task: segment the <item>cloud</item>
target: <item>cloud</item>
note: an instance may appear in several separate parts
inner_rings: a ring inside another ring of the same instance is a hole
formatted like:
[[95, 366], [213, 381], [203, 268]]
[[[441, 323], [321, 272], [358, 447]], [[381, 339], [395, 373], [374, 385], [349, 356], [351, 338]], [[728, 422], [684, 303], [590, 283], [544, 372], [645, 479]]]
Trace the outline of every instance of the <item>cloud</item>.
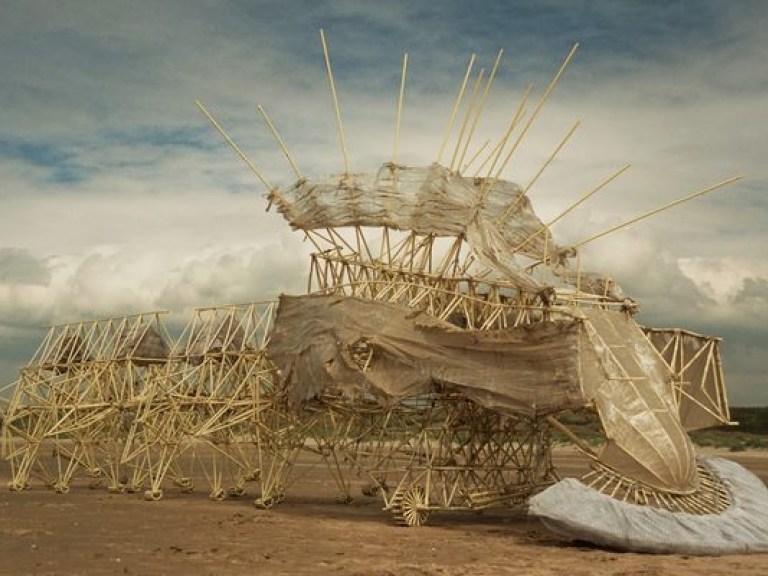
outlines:
[[737, 257], [722, 259], [724, 258], [701, 257], [681, 258], [679, 262], [682, 272], [696, 283], [700, 290], [704, 291], [720, 304], [733, 303], [744, 301], [744, 293], [748, 286], [759, 287], [768, 275], [768, 264], [763, 260], [754, 260]]
[[[31, 333], [50, 322], [158, 308], [174, 309], [247, 300], [303, 289], [307, 248], [276, 214], [263, 213], [262, 187], [195, 109], [194, 100], [200, 97], [274, 185], [288, 184], [296, 177], [254, 108], [263, 103], [305, 175], [342, 171], [343, 166], [317, 31], [322, 25], [328, 34], [353, 171], [371, 171], [393, 154], [395, 103], [403, 51], [410, 52], [400, 159], [410, 165], [434, 161], [470, 53], [478, 52], [478, 66], [489, 67], [498, 48], [505, 47], [505, 57], [470, 150], [500, 138], [528, 82], [535, 83], [529, 114], [574, 41], [583, 42], [575, 59], [505, 171], [505, 178], [528, 183], [574, 120], [583, 121], [578, 132], [533, 188], [531, 200], [545, 220], [554, 218], [605, 177], [629, 161], [633, 168], [623, 177], [553, 227], [560, 243], [575, 242], [725, 177], [745, 172], [745, 181], [587, 245], [582, 265], [615, 276], [642, 305], [641, 321], [659, 325], [679, 325], [725, 335], [727, 376], [739, 382], [739, 400], [768, 399], [746, 387], [746, 381], [767, 383], [763, 363], [753, 346], [768, 344], [764, 294], [768, 169], [763, 161], [768, 141], [764, 31], [767, 15], [762, 3], [678, 2], [654, 7], [632, 2], [594, 2], [581, 6], [555, 1], [458, 3], [296, 2], [289, 13], [282, 2], [141, 2], [109, 5], [88, 0], [63, 5], [32, 1], [5, 6], [0, 34], [0, 164], [3, 225], [0, 229], [0, 325], [4, 359], [33, 352]], [[0, 358], [0, 371], [13, 363]]]
[[0, 248], [0, 284], [16, 284], [45, 285], [50, 279], [50, 273], [46, 266], [31, 256], [28, 251], [18, 248]]
[[[301, 290], [307, 260], [305, 250], [286, 233], [260, 246], [211, 246], [198, 252], [148, 252], [128, 246], [104, 246], [90, 250], [87, 254], [49, 257], [38, 261], [22, 251], [11, 249], [0, 249], [0, 258], [4, 264], [14, 263], [4, 268], [6, 275], [0, 283], [0, 324], [5, 325], [46, 324], [77, 320], [83, 317], [96, 318], [119, 314], [161, 309], [182, 312], [197, 306], [224, 304], [274, 298], [281, 292]], [[5, 254], [22, 255], [4, 259]]]
[[129, 247], [100, 247], [78, 256], [70, 255], [35, 259], [22, 250], [0, 249], [0, 263], [5, 275], [0, 281], [0, 342], [4, 351], [0, 362], [0, 383], [12, 382], [19, 367], [29, 359], [42, 338], [44, 327], [60, 323], [103, 318], [148, 311], [169, 311], [174, 314], [166, 320], [178, 327], [188, 320], [193, 308], [274, 299], [282, 292], [297, 293], [303, 288], [307, 258], [305, 251], [287, 232], [260, 246], [242, 246], [236, 249], [226, 246], [212, 246], [195, 254], [146, 252]]

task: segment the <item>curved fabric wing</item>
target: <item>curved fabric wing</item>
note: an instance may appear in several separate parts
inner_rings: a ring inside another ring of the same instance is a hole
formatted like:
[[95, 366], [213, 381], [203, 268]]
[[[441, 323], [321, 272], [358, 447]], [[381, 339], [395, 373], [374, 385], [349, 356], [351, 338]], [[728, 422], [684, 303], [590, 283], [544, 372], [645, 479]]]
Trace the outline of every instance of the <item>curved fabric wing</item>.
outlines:
[[552, 256], [557, 251], [547, 226], [536, 216], [528, 199], [517, 185], [506, 181], [463, 177], [437, 164], [426, 167], [407, 167], [385, 164], [378, 172], [338, 176], [312, 180], [301, 180], [289, 188], [272, 191], [268, 197], [294, 229], [310, 230], [351, 226], [387, 227], [421, 234], [448, 237], [465, 237], [480, 262], [496, 271], [498, 276], [510, 279], [528, 291], [537, 291], [541, 287], [515, 263], [514, 254], [521, 254], [539, 260]]
[[626, 476], [660, 489], [675, 492], [694, 491], [698, 484], [693, 444], [679, 420], [672, 382], [672, 374], [652, 344], [633, 320], [625, 314], [597, 309], [585, 309], [587, 331], [604, 373], [603, 381], [595, 381], [584, 389], [587, 400], [594, 402], [600, 416], [608, 441], [600, 456], [600, 461]]

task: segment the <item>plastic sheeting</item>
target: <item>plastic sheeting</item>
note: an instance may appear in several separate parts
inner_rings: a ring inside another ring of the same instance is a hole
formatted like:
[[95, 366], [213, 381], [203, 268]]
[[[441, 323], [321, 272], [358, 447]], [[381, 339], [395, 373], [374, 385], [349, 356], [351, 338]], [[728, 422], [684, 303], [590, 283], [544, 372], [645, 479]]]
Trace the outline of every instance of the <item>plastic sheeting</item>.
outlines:
[[698, 515], [670, 512], [666, 510], [619, 501], [588, 487], [574, 479], [565, 479], [532, 498], [528, 513], [539, 518], [550, 530], [573, 540], [581, 540], [629, 551], [706, 555], [755, 552], [768, 552], [768, 491], [760, 479], [734, 462], [718, 458], [702, 460], [726, 486], [730, 493], [732, 505], [722, 514]]
[[679, 329], [665, 329], [645, 328], [646, 335], [660, 352], [679, 380], [680, 389], [678, 406], [681, 421], [687, 431], [698, 430], [730, 423], [730, 413], [723, 380], [719, 347], [720, 339]]
[[628, 315], [599, 309], [584, 309], [589, 337], [599, 357], [605, 378], [586, 380], [585, 398], [595, 403], [608, 441], [600, 456], [600, 461], [626, 476], [662, 490], [677, 492], [689, 492], [698, 486], [693, 444], [679, 419], [672, 374], [667, 365], [637, 324]]
[[608, 441], [599, 459], [622, 475], [671, 492], [691, 492], [698, 486], [693, 446], [678, 419], [669, 369], [639, 327], [627, 314], [597, 309], [581, 310], [586, 318], [546, 322], [502, 330], [467, 330], [401, 305], [343, 296], [314, 295], [294, 297], [282, 296], [268, 350], [293, 401], [298, 402], [320, 395], [326, 389], [341, 390], [351, 396], [367, 393], [388, 397], [394, 401], [429, 392], [436, 383], [463, 394], [488, 408], [513, 415], [554, 412], [593, 403], [597, 406]]
[[435, 384], [464, 394], [485, 407], [509, 414], [530, 414], [582, 406], [580, 348], [586, 343], [579, 320], [551, 322], [504, 330], [465, 330], [421, 312], [394, 304], [348, 297], [315, 295], [297, 297], [281, 296], [274, 329], [268, 347], [268, 353], [277, 366], [291, 398], [296, 402], [311, 398], [330, 388], [353, 396], [367, 393], [398, 400], [432, 391]]
[[128, 335], [117, 354], [116, 359], [131, 359], [136, 365], [147, 365], [162, 362], [167, 359], [169, 352], [169, 346], [158, 332], [151, 326], [140, 331]]
[[[535, 214], [529, 201], [516, 184], [501, 180], [493, 181], [490, 186], [488, 180], [463, 177], [437, 164], [426, 167], [407, 167], [385, 164], [376, 174], [352, 174], [313, 180], [301, 180], [290, 188], [272, 191], [268, 197], [294, 228], [308, 230], [353, 226], [387, 227], [423, 234], [453, 237], [464, 236], [480, 262], [496, 271], [498, 275], [517, 283], [526, 291], [538, 291], [541, 287], [516, 264], [514, 254], [519, 253], [539, 260], [553, 255], [556, 249], [548, 229]], [[515, 207], [507, 218], [501, 218], [511, 206]]]

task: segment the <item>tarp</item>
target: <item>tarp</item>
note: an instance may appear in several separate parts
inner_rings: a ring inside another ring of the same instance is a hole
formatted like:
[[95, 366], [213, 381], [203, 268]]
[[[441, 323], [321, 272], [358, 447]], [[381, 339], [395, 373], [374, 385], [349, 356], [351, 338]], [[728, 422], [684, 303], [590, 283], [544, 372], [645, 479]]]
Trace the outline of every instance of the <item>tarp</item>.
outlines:
[[693, 444], [679, 420], [671, 372], [655, 348], [632, 318], [625, 314], [592, 308], [584, 309], [590, 341], [599, 356], [604, 378], [585, 382], [585, 398], [596, 406], [608, 441], [600, 455], [600, 460], [623, 475], [663, 490], [685, 492], [695, 489], [698, 485]]
[[281, 296], [268, 353], [278, 367], [289, 397], [299, 403], [332, 388], [353, 396], [369, 393], [396, 401], [432, 391], [436, 384], [460, 393], [486, 407], [508, 414], [548, 413], [591, 404], [597, 407], [608, 440], [600, 456], [601, 461], [623, 475], [663, 490], [682, 492], [694, 491], [698, 484], [692, 443], [679, 422], [669, 369], [633, 319], [624, 313], [595, 309], [581, 310], [585, 318], [544, 322], [501, 330], [466, 330], [417, 310], [395, 304], [337, 295]]
[[719, 347], [720, 339], [679, 329], [645, 328], [645, 333], [664, 358], [675, 374], [680, 388], [678, 395], [678, 406], [680, 418], [687, 431], [698, 430], [728, 424], [730, 420], [729, 407], [723, 380]]
[[529, 513], [541, 519], [548, 528], [570, 539], [586, 541], [625, 550], [645, 552], [708, 555], [755, 552], [768, 552], [768, 490], [759, 478], [734, 462], [718, 458], [702, 460], [720, 481], [724, 483], [730, 494], [732, 504], [724, 513], [699, 515], [680, 513], [620, 501], [588, 487], [575, 479], [565, 479], [532, 498], [529, 502]]
[[[368, 393], [394, 401], [430, 392], [436, 384], [449, 391], [460, 392], [485, 407], [509, 414], [532, 414], [582, 406], [580, 346], [585, 342], [580, 320], [543, 323], [504, 330], [465, 330], [426, 314], [400, 305], [343, 296], [310, 295], [306, 296], [281, 296], [274, 329], [268, 347], [268, 354], [277, 366], [290, 397], [297, 402], [317, 396], [327, 389], [339, 390], [353, 397]], [[358, 355], [361, 350], [370, 352], [370, 359], [362, 367]]]
[[[553, 255], [556, 249], [548, 229], [535, 214], [529, 200], [516, 184], [505, 181], [463, 177], [438, 164], [427, 167], [408, 167], [385, 164], [377, 173], [351, 174], [309, 180], [303, 179], [290, 187], [270, 192], [268, 197], [294, 229], [311, 230], [352, 226], [384, 227], [443, 237], [465, 237], [478, 260], [502, 277], [517, 283], [523, 290], [536, 291], [542, 288], [528, 274], [522, 271], [515, 260], [516, 252], [539, 260]], [[515, 206], [507, 218], [501, 218], [511, 206]]]
[[169, 346], [153, 326], [144, 326], [133, 331], [126, 336], [116, 355], [116, 359], [131, 359], [136, 365], [146, 365], [163, 362], [167, 359], [169, 352]]

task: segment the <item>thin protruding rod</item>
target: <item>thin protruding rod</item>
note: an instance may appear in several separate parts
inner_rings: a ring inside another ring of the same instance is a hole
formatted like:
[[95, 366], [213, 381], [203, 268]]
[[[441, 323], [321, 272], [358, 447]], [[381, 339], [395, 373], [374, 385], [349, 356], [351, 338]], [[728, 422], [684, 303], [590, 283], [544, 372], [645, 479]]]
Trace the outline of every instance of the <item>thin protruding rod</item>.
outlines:
[[544, 231], [548, 229], [590, 198], [629, 169], [632, 165], [628, 164], [623, 167], [586, 193], [580, 199], [558, 215], [548, 223], [543, 225], [535, 232], [530, 235], [520, 244], [512, 252], [516, 252], [530, 243], [533, 239]]
[[457, 141], [451, 161], [450, 165], [450, 169], [453, 170], [456, 163], [457, 158], [469, 120], [474, 110], [475, 102], [479, 89], [483, 82], [485, 71], [486, 70], [481, 68], [472, 91], [465, 116], [462, 122]]
[[462, 168], [462, 173], [466, 172], [469, 167], [475, 162], [482, 152], [483, 152], [490, 142], [490, 140], [486, 140], [475, 153], [470, 159]]
[[489, 154], [478, 167], [475, 173], [475, 177], [479, 176], [480, 174], [488, 163], [499, 154], [499, 152], [505, 143], [504, 137], [502, 138], [491, 151]]
[[605, 187], [632, 167], [632, 163], [625, 166], [623, 166], [588, 192], [577, 201], [567, 208], [557, 216], [548, 222], [546, 226], [551, 226], [564, 218]]
[[398, 99], [396, 119], [395, 132], [393, 151], [392, 163], [396, 165], [398, 161], [400, 140], [403, 103], [406, 81], [408, 54], [404, 52], [400, 88]]
[[713, 191], [717, 190], [737, 181], [741, 180], [744, 176], [735, 176], [692, 193], [684, 197], [631, 219], [629, 221], [619, 224], [583, 240], [575, 244], [574, 247], [578, 248], [588, 243], [598, 239], [618, 230], [629, 226], [639, 221], [647, 218]]
[[496, 175], [497, 180], [507, 166], [511, 158], [525, 137], [536, 118], [547, 101], [551, 93], [566, 70], [578, 48], [579, 44], [575, 43], [558, 71], [546, 89], [540, 100], [517, 139], [504, 160]]
[[267, 190], [272, 190], [272, 187], [264, 176], [256, 166], [237, 145], [227, 133], [209, 112], [203, 104], [198, 100], [195, 101], [196, 105], [221, 135], [230, 146], [240, 157], [245, 163], [254, 175], [260, 180]]
[[590, 458], [597, 459], [597, 455], [593, 449], [584, 441], [577, 436], [568, 428], [552, 416], [547, 416], [546, 419], [550, 424], [561, 432], [567, 437], [581, 450]]
[[464, 94], [469, 77], [476, 58], [476, 54], [472, 54], [468, 64], [466, 72], [458, 94], [447, 126], [443, 138], [436, 162], [440, 163], [451, 132]]
[[580, 125], [580, 121], [577, 120], [560, 142], [544, 164], [526, 186], [523, 190], [523, 194], [526, 194], [547, 168], [556, 157]]
[[483, 198], [493, 186], [496, 179], [490, 177], [501, 155], [504, 148], [512, 133], [525, 114], [525, 106], [533, 86], [532, 84], [529, 84], [523, 95], [516, 111], [505, 134], [502, 139], [497, 149], [496, 153], [486, 175], [486, 182], [481, 191]]
[[463, 163], [468, 149], [475, 132], [478, 123], [481, 117], [484, 107], [489, 95], [495, 76], [503, 54], [503, 49], [500, 49], [494, 62], [494, 64], [485, 87], [476, 113], [473, 119], [462, 153], [458, 162], [457, 167]]
[[257, 107], [269, 129], [277, 141], [282, 151], [288, 160], [298, 179], [302, 179], [303, 177], [292, 154], [290, 153], [281, 137], [264, 109], [260, 104]]
[[587, 193], [576, 202], [553, 219], [547, 224], [548, 227], [553, 225], [559, 221], [598, 192], [604, 188], [625, 172], [631, 167], [631, 164], [627, 164], [618, 170]]
[[319, 30], [323, 49], [327, 72], [335, 110], [341, 150], [344, 160], [345, 174], [349, 174], [349, 161], [347, 148], [341, 113], [331, 65], [328, 48], [323, 28]]
[[[485, 168], [491, 160], [495, 163], [501, 155], [502, 151], [508, 140], [509, 136], [516, 126], [514, 119], [515, 117], [519, 116], [518, 122], [526, 115], [527, 111], [525, 105], [527, 101], [528, 95], [532, 89], [533, 85], [529, 84], [518, 107], [520, 113], [516, 112], [507, 131], [480, 165], [475, 173], [475, 177], [479, 177]], [[486, 174], [487, 177], [491, 171], [488, 171]]]
[[521, 192], [517, 199], [507, 207], [497, 221], [497, 225], [503, 225], [506, 220], [511, 216], [535, 183], [555, 158], [560, 151], [575, 132], [580, 125], [580, 121], [577, 121], [563, 138], [549, 157], [539, 170]]

